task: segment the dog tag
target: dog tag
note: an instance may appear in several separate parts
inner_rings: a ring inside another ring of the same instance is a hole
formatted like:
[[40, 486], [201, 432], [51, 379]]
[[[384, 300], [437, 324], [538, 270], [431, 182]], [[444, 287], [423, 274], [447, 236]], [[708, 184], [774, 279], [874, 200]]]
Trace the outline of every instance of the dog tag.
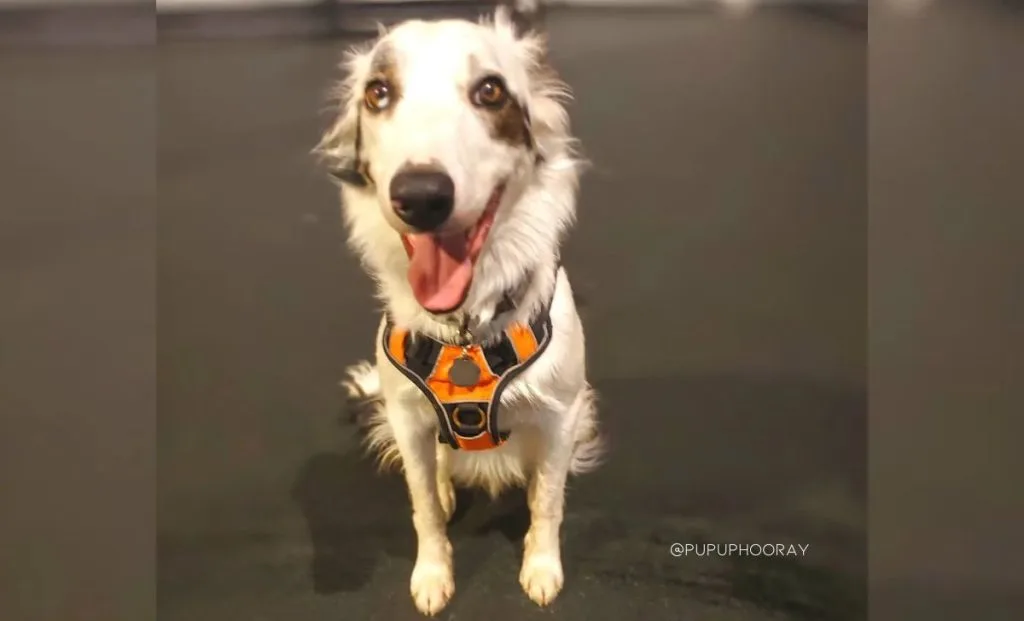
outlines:
[[450, 371], [450, 377], [453, 383], [458, 386], [468, 388], [476, 386], [480, 378], [481, 371], [478, 365], [470, 358], [464, 356], [455, 361]]

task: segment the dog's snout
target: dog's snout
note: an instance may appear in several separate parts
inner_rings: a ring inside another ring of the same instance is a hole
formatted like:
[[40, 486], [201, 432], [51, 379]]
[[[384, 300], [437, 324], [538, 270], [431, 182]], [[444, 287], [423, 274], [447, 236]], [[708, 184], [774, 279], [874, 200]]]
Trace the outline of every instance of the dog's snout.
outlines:
[[432, 231], [443, 225], [453, 211], [455, 190], [453, 181], [447, 173], [434, 167], [418, 167], [402, 170], [393, 177], [389, 187], [391, 201], [395, 212], [402, 221], [420, 231]]

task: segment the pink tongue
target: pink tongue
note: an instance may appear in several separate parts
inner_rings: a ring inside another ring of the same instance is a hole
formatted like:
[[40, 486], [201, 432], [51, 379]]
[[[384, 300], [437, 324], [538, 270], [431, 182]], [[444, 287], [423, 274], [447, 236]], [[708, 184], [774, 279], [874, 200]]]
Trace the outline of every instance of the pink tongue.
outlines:
[[406, 237], [411, 250], [408, 278], [415, 296], [421, 305], [430, 312], [441, 313], [451, 311], [458, 307], [464, 299], [472, 280], [473, 270], [469, 241], [463, 233], [441, 238], [428, 234], [411, 234]]

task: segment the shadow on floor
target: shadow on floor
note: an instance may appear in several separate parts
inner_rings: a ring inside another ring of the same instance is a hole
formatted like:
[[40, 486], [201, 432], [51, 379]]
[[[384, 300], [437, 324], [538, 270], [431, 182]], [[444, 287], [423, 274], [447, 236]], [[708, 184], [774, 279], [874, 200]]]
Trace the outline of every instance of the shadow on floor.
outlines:
[[[563, 548], [568, 586], [563, 598], [599, 598], [643, 586], [716, 609], [742, 608], [801, 621], [853, 621], [864, 618], [864, 405], [861, 393], [795, 382], [728, 379], [654, 378], [597, 383], [602, 397], [601, 417], [614, 443], [604, 468], [571, 482], [563, 531]], [[380, 566], [398, 562], [411, 570], [416, 546], [404, 484], [399, 474], [378, 475], [370, 458], [352, 450], [348, 453], [319, 453], [310, 458], [299, 474], [292, 494], [305, 516], [312, 544], [312, 589], [319, 594], [349, 593], [364, 590], [405, 595], [404, 584], [383, 585], [374, 577]], [[471, 583], [492, 570], [515, 576], [521, 559], [521, 542], [530, 521], [524, 493], [516, 490], [493, 502], [478, 493], [459, 490], [457, 511], [449, 530], [456, 553], [457, 583]], [[806, 553], [776, 557], [708, 554], [674, 559], [667, 550], [673, 542], [807, 545]], [[631, 412], [643, 410], [644, 427], [636, 424]]]

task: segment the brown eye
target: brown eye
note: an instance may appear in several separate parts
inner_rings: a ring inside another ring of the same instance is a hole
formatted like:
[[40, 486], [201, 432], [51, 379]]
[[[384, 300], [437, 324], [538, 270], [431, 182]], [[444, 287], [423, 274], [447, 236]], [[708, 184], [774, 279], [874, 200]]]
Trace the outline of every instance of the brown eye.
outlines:
[[507, 99], [507, 90], [501, 78], [493, 76], [485, 78], [479, 82], [474, 91], [472, 97], [473, 103], [479, 106], [494, 108], [501, 107]]
[[364, 102], [367, 109], [374, 112], [379, 112], [389, 107], [391, 95], [389, 85], [383, 81], [379, 80], [374, 80], [367, 85], [364, 94]]

